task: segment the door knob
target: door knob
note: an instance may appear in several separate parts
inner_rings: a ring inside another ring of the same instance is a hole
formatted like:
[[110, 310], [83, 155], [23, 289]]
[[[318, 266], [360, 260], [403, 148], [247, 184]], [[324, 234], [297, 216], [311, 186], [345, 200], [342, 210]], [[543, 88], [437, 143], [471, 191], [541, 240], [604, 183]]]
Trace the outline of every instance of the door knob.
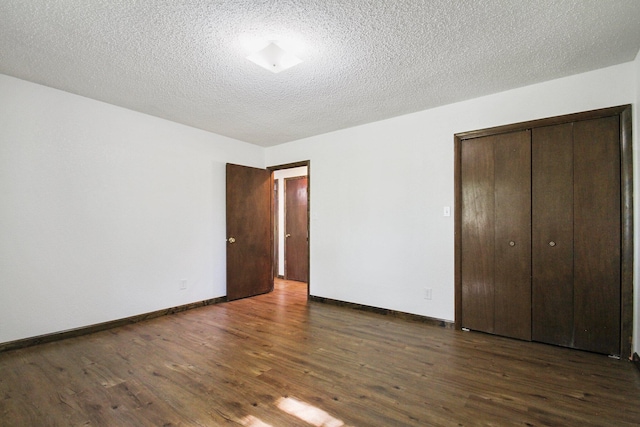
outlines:
[[287, 238], [291, 236], [291, 234], [286, 234], [285, 237]]
[[234, 237], [230, 237], [229, 239], [228, 237], [228, 241], [230, 244], [235, 243], [236, 239]]
[[511, 247], [515, 246], [516, 243], [514, 241], [510, 241], [509, 244]]
[[550, 241], [549, 244], [549, 246], [553, 247], [556, 246], [556, 242], [552, 241]]

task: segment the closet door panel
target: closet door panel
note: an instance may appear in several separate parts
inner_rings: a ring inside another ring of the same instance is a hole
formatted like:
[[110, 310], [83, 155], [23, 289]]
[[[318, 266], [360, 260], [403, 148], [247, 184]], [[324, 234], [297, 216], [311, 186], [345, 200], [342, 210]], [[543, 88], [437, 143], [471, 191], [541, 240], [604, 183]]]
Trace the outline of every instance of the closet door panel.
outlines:
[[564, 346], [573, 346], [573, 319], [574, 313], [573, 280], [573, 123], [536, 128], [532, 132], [532, 214], [534, 218], [532, 228], [532, 340]]
[[[633, 221], [631, 125], [631, 105], [626, 105], [456, 134], [456, 326], [626, 358], [631, 355], [633, 278]], [[525, 141], [528, 136], [530, 146], [528, 167], [526, 148], [512, 141]], [[528, 229], [529, 237], [519, 233]], [[529, 296], [527, 301], [527, 275]], [[527, 190], [527, 173], [530, 186]]]
[[620, 193], [620, 153], [619, 116], [578, 122], [574, 123], [574, 203], [575, 289], [574, 320], [575, 348], [608, 354], [618, 354], [620, 350], [620, 286], [621, 282], [620, 249], [621, 244]]
[[495, 162], [495, 223], [495, 280], [494, 284], [495, 294], [494, 304], [495, 308], [494, 330], [496, 334], [527, 340], [531, 340], [531, 145], [529, 130], [495, 136], [494, 144]]
[[463, 141], [461, 145], [461, 185], [462, 189], [461, 244], [461, 259], [462, 307], [461, 326], [467, 328], [487, 332], [493, 332], [494, 328], [494, 197], [494, 166], [493, 137], [488, 137]]

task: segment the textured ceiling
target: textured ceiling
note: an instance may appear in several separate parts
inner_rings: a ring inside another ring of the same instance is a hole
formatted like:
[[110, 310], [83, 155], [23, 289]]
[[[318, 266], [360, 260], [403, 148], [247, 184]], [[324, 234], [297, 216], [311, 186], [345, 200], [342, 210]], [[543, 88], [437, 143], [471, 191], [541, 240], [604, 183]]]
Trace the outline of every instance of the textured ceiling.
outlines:
[[[640, 1], [636, 0], [190, 0], [182, 1], [136, 0], [0, 0], [0, 73], [35, 82], [259, 145], [268, 146], [539, 82], [633, 60], [640, 49]], [[258, 41], [287, 41], [304, 63], [275, 75], [244, 59]]]

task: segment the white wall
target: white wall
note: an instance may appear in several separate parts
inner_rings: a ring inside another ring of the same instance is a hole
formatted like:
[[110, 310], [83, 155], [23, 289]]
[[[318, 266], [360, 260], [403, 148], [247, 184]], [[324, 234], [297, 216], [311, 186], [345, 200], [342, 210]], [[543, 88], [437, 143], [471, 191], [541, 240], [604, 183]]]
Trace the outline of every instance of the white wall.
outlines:
[[286, 178], [298, 177], [307, 175], [308, 171], [306, 166], [278, 170], [273, 173], [274, 181], [278, 182], [279, 187], [278, 198], [278, 219], [277, 217], [278, 225], [278, 276], [284, 276], [285, 272], [284, 247], [285, 240], [284, 236], [285, 232], [285, 186], [284, 182]]
[[[93, 324], [225, 295], [225, 161], [264, 168], [264, 150], [259, 147], [10, 77], [0, 76], [0, 343]], [[179, 290], [180, 280], [187, 280], [187, 290]]]
[[[454, 204], [454, 133], [636, 102], [635, 84], [638, 77], [634, 62], [617, 66], [522, 88], [272, 147], [266, 150], [266, 165], [282, 164], [309, 159], [313, 167], [313, 187], [311, 195], [311, 268], [310, 293], [315, 295], [454, 321], [454, 217], [443, 217], [443, 207]], [[424, 300], [424, 287], [433, 289], [432, 300]]]

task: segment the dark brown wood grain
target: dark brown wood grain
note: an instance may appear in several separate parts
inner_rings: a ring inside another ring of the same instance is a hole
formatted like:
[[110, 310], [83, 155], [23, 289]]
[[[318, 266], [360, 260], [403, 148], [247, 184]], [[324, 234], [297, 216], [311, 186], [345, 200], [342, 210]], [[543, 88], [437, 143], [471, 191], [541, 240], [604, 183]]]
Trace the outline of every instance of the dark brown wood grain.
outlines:
[[574, 127], [574, 295], [574, 347], [609, 354], [620, 354], [620, 308], [621, 276], [620, 253], [621, 249], [620, 230], [620, 153], [619, 116], [575, 122]]
[[280, 213], [279, 204], [279, 193], [282, 191], [280, 187], [280, 180], [273, 179], [273, 195], [272, 200], [273, 222], [273, 258], [272, 263], [273, 277], [284, 278], [284, 276], [279, 274], [279, 233], [280, 235], [279, 222]]
[[530, 133], [526, 130], [515, 133], [494, 135], [467, 141], [462, 146], [462, 232], [461, 236], [462, 258], [462, 285], [463, 327], [527, 340], [531, 339], [531, 295], [530, 280], [531, 214], [530, 210], [531, 178]]
[[532, 229], [532, 340], [573, 347], [573, 320], [574, 314], [573, 279], [573, 123], [560, 124], [532, 129], [532, 210], [534, 219]]
[[[266, 169], [273, 173], [273, 171], [305, 166], [307, 169], [307, 221], [308, 227], [307, 236], [308, 246], [309, 248], [311, 243], [310, 214], [311, 188], [311, 160], [304, 160], [306, 161], [301, 161], [285, 164], [271, 166]], [[310, 295], [311, 285], [311, 276], [309, 272], [307, 282], [307, 295]], [[309, 271], [311, 268], [310, 251], [307, 251], [307, 264]], [[274, 272], [274, 278], [276, 275]]]
[[495, 216], [493, 224], [495, 230], [494, 283], [494, 333], [505, 336], [527, 340], [531, 340], [531, 143], [530, 131], [526, 130], [518, 132], [493, 136], [493, 146], [495, 162], [494, 175], [494, 190]]
[[273, 247], [272, 206], [271, 200], [272, 192], [272, 175], [270, 171], [243, 166], [227, 164], [226, 203], [227, 251], [227, 299], [232, 300], [270, 292], [273, 288], [272, 251]]
[[461, 302], [462, 306], [461, 319], [461, 327], [492, 333], [494, 329], [494, 318], [495, 308], [494, 304], [495, 256], [495, 234], [494, 221], [495, 217], [494, 184], [494, 136], [470, 141], [464, 141], [461, 146], [461, 219]]
[[[549, 345], [504, 338], [494, 335], [454, 330], [338, 306], [308, 302], [304, 283], [278, 281], [273, 293], [187, 311], [99, 333], [0, 354], [0, 425], [5, 426], [163, 426], [176, 425], [285, 426], [323, 425], [368, 426], [459, 426], [488, 425], [637, 426], [640, 419], [640, 372], [630, 362]], [[286, 409], [285, 402], [298, 402], [322, 421], [308, 424]]]
[[285, 279], [307, 282], [309, 269], [308, 266], [309, 253], [308, 242], [308, 207], [307, 176], [288, 178], [284, 180], [285, 184]]
[[[609, 150], [618, 154], [617, 161], [609, 159], [609, 165], [592, 167], [587, 164], [600, 162], [599, 158], [608, 156], [602, 152], [573, 153], [579, 158], [589, 159], [582, 162], [578, 174], [582, 177], [570, 196], [536, 196], [535, 191], [532, 197], [534, 206], [536, 197], [542, 197], [534, 208], [546, 215], [545, 221], [557, 218], [559, 223], [546, 225], [544, 230], [534, 231], [533, 242], [534, 281], [538, 278], [549, 287], [553, 280], [552, 266], [569, 257], [570, 249], [553, 240], [560, 255], [559, 259], [543, 258], [542, 245], [546, 232], [561, 235], [568, 230], [566, 223], [570, 212], [557, 204], [563, 199], [573, 198], [575, 204], [581, 208], [581, 213], [572, 212], [580, 223], [589, 225], [578, 225], [579, 238], [574, 232], [574, 241], [589, 242], [573, 253], [572, 267], [585, 266], [574, 279], [575, 283], [595, 280], [605, 285], [580, 287], [570, 291], [565, 285], [570, 281], [562, 278], [562, 267], [558, 272], [556, 284], [561, 287], [551, 289], [545, 298], [543, 288], [534, 289], [532, 315], [540, 317], [533, 323], [534, 337], [549, 342], [617, 355], [626, 358], [631, 358], [633, 324], [633, 158], [631, 145], [631, 105], [620, 106], [455, 134], [455, 189], [456, 195], [455, 218], [455, 298], [456, 327], [465, 327], [464, 321], [466, 308], [464, 299], [465, 255], [465, 180], [464, 148], [471, 141], [507, 134], [521, 130], [532, 129], [534, 134], [543, 128], [575, 123], [602, 123], [612, 120], [609, 130], [617, 129], [617, 135]], [[533, 185], [562, 186], [557, 179], [545, 178], [546, 172], [537, 174], [533, 171]], [[563, 161], [552, 158], [563, 153], [548, 155], [544, 161], [551, 169], [550, 173], [557, 173]], [[539, 320], [545, 313], [556, 312], [561, 324], [545, 324]], [[613, 282], [605, 283], [610, 276], [612, 265], [619, 278], [617, 300]], [[596, 138], [600, 130], [594, 127], [583, 131], [581, 139]], [[583, 321], [582, 326], [573, 328], [569, 338], [566, 332], [568, 319]], [[556, 297], [569, 301], [571, 291], [574, 305], [554, 306]], [[618, 335], [618, 346], [612, 340], [605, 346], [593, 343], [614, 339]], [[597, 175], [602, 168], [605, 172], [604, 184]], [[613, 212], [609, 220], [604, 219], [606, 211]], [[615, 204], [619, 206], [610, 210], [604, 206]], [[538, 214], [533, 213], [533, 229]], [[603, 235], [612, 236], [609, 240], [598, 237]], [[611, 321], [618, 313], [618, 323]], [[586, 260], [599, 258], [594, 264]], [[609, 299], [606, 304], [602, 304], [603, 297]], [[567, 260], [564, 275], [568, 274]], [[562, 239], [571, 238], [567, 233]], [[483, 263], [475, 260], [476, 266]], [[570, 228], [577, 227], [575, 221]], [[536, 308], [536, 300], [541, 304]]]
[[627, 106], [620, 112], [621, 188], [621, 297], [621, 358], [632, 358], [633, 327], [633, 310], [634, 304], [633, 287], [634, 253], [633, 178], [632, 120], [631, 113], [631, 106]]
[[455, 328], [459, 330], [462, 326], [462, 269], [462, 195], [462, 150], [463, 140], [454, 134], [454, 230], [454, 322]]

